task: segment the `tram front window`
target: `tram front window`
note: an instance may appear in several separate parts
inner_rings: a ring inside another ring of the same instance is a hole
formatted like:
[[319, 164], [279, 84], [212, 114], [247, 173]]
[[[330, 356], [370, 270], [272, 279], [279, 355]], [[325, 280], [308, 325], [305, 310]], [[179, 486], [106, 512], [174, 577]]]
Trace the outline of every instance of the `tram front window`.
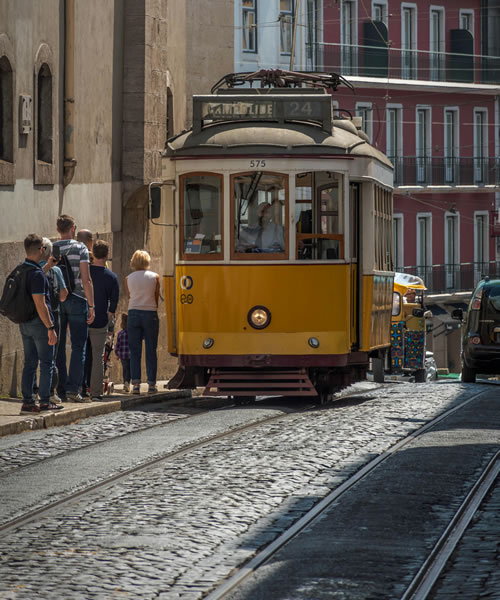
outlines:
[[234, 212], [235, 217], [234, 230], [234, 251], [239, 254], [270, 254], [285, 253], [287, 192], [286, 179], [283, 175], [260, 172], [254, 172], [233, 176]]
[[206, 258], [219, 258], [222, 254], [222, 213], [221, 209], [222, 193], [222, 177], [217, 175], [188, 175], [181, 178], [181, 232], [184, 257], [188, 257], [192, 255], [211, 255]]

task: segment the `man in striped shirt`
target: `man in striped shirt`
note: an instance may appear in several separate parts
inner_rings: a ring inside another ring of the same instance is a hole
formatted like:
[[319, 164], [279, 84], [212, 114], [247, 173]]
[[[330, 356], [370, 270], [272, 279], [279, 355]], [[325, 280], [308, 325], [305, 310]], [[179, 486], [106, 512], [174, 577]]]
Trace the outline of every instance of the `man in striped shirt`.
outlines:
[[[60, 338], [56, 360], [59, 376], [59, 381], [57, 390], [59, 397], [70, 402], [79, 402], [86, 401], [80, 394], [85, 357], [85, 349], [88, 333], [88, 326], [95, 319], [94, 295], [93, 286], [89, 268], [89, 253], [87, 247], [74, 239], [76, 227], [74, 218], [68, 215], [60, 215], [57, 220], [57, 230], [61, 239], [53, 244], [59, 247], [61, 256], [66, 255], [73, 273], [75, 285], [73, 291], [61, 305], [60, 323]], [[71, 358], [68, 372], [66, 362], [66, 338], [68, 325], [70, 330], [71, 346]]]

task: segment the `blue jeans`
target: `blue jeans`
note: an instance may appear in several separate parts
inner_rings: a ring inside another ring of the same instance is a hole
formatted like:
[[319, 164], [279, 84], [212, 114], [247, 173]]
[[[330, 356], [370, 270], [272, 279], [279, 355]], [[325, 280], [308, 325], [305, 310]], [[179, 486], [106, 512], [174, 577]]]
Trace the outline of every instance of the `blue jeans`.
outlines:
[[157, 348], [159, 328], [159, 319], [156, 311], [138, 310], [132, 309], [128, 311], [127, 329], [130, 354], [130, 364], [132, 383], [137, 384], [141, 382], [141, 373], [142, 341], [145, 341], [146, 369], [148, 384], [156, 384], [157, 366], [157, 356], [156, 352]]
[[[87, 301], [71, 293], [66, 301], [60, 304], [60, 337], [56, 361], [59, 378], [57, 390], [59, 396], [65, 399], [66, 393], [75, 394], [79, 392], [82, 383], [85, 357], [85, 349], [88, 333], [88, 327], [87, 323], [88, 313]], [[71, 338], [71, 354], [69, 372], [66, 363], [66, 340], [68, 324]]]
[[22, 374], [22, 387], [23, 403], [28, 404], [34, 404], [33, 391], [38, 364], [40, 364], [40, 372], [38, 392], [41, 404], [48, 404], [50, 400], [50, 388], [54, 365], [54, 346], [49, 345], [48, 340], [48, 331], [46, 327], [37, 315], [35, 318], [27, 322], [20, 324], [20, 329], [24, 350], [24, 364]]

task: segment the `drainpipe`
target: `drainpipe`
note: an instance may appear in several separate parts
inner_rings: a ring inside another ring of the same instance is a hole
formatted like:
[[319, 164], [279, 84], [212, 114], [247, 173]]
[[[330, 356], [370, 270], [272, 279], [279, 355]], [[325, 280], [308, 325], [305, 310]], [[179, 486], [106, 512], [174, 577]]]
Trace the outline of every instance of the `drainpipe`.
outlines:
[[66, 187], [73, 179], [77, 162], [74, 156], [74, 19], [75, 9], [74, 0], [65, 0], [65, 22], [64, 77], [64, 172], [63, 183]]

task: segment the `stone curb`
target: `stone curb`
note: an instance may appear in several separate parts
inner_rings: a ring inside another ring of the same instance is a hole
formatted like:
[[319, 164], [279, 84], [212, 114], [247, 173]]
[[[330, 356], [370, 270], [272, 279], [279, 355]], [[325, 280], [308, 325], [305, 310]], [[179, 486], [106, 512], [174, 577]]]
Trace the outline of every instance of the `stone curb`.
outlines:
[[[0, 437], [23, 432], [44, 429], [50, 427], [67, 425], [88, 417], [106, 414], [143, 405], [168, 401], [182, 400], [183, 405], [199, 406], [200, 398], [193, 399], [191, 390], [173, 390], [166, 392], [160, 392], [153, 395], [128, 396], [123, 398], [112, 399], [108, 401], [88, 403], [74, 408], [69, 408], [59, 412], [49, 412], [45, 414], [33, 416], [23, 415], [21, 420], [10, 423], [0, 424]], [[175, 402], [168, 402], [175, 405]]]

